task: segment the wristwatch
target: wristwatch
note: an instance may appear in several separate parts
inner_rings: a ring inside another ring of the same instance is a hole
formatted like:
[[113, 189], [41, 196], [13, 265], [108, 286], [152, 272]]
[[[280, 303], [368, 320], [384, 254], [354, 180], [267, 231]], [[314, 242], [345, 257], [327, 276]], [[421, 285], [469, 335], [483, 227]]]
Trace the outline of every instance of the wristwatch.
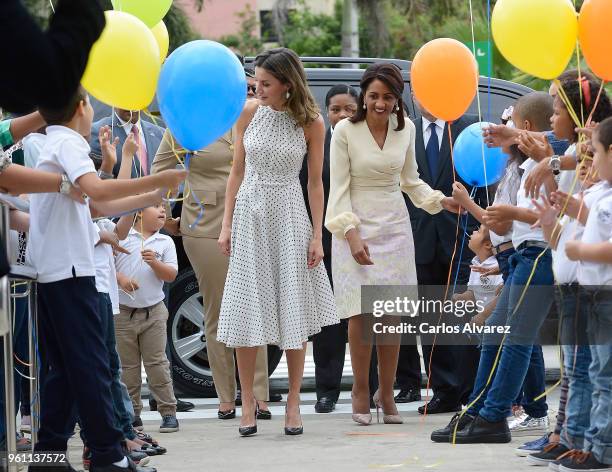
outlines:
[[112, 173], [108, 173], [101, 170], [99, 170], [98, 173], [98, 177], [103, 180], [107, 180], [114, 179], [114, 175]]
[[556, 155], [553, 155], [550, 160], [549, 165], [550, 168], [555, 176], [559, 174], [561, 170], [561, 163], [560, 156]]
[[59, 193], [64, 194], [62, 195], [67, 195], [70, 193], [72, 186], [70, 181], [66, 175], [62, 173], [61, 177], [61, 181], [59, 189]]

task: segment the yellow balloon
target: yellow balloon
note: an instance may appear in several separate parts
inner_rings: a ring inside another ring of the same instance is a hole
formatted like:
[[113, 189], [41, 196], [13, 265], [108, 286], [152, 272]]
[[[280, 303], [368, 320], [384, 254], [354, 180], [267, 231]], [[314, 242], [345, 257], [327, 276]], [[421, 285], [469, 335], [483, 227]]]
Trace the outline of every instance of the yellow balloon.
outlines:
[[504, 57], [517, 68], [531, 75], [548, 80], [555, 78], [564, 71], [572, 55], [577, 41], [578, 27], [576, 10], [569, 0], [498, 0], [493, 10], [491, 22], [493, 37], [498, 48]]
[[105, 12], [106, 26], [97, 42], [93, 45], [82, 81], [86, 90], [99, 100], [111, 106], [131, 110], [140, 110], [146, 108], [153, 100], [161, 67], [159, 59], [159, 48], [152, 32], [141, 20], [127, 13], [109, 10]]
[[161, 21], [153, 27], [151, 29], [159, 48], [160, 56], [160, 62], [163, 63], [167, 55], [169, 48], [169, 35], [166, 26], [163, 21]]

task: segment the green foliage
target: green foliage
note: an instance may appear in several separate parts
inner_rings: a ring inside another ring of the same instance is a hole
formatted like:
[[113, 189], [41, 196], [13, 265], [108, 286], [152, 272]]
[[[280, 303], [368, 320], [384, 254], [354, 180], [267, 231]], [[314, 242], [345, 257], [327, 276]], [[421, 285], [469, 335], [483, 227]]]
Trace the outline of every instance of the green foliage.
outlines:
[[240, 31], [236, 34], [223, 36], [218, 41], [226, 46], [237, 49], [240, 53], [246, 56], [250, 55], [254, 55], [261, 51], [263, 45], [261, 40], [257, 37], [255, 33], [258, 27], [258, 21], [256, 13], [252, 9], [248, 3], [246, 9], [236, 14], [240, 21]]

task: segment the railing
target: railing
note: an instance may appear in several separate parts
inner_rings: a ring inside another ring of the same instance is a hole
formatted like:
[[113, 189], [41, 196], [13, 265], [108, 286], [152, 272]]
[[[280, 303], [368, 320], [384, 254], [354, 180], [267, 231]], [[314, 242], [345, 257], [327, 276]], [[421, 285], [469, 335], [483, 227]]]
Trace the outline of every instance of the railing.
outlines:
[[[38, 362], [38, 351], [35, 341], [37, 337], [37, 293], [35, 280], [18, 276], [8, 275], [0, 278], [0, 325], [3, 344], [5, 400], [6, 460], [5, 470], [12, 471], [18, 471], [18, 462], [9, 460], [10, 454], [17, 453], [16, 438], [16, 400], [14, 390], [15, 381], [14, 368], [13, 324], [15, 314], [11, 309], [11, 298], [28, 298], [28, 309], [29, 313], [28, 322], [29, 355], [30, 359], [29, 365], [30, 391], [32, 401], [31, 408], [32, 445], [36, 444], [38, 431], [40, 406], [39, 407]], [[6, 254], [10, 254], [9, 241], [9, 207], [5, 204], [0, 202], [0, 241]], [[22, 293], [11, 293], [10, 287], [11, 283], [26, 284], [26, 290]]]

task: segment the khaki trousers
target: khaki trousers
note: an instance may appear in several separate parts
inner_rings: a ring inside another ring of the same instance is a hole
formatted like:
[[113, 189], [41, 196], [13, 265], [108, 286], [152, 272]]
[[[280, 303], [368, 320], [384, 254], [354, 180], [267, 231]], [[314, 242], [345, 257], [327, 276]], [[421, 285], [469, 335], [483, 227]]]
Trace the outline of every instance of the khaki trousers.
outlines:
[[115, 316], [115, 330], [117, 349], [122, 363], [122, 380], [126, 385], [134, 407], [135, 415], [139, 416], [143, 407], [141, 396], [141, 361], [144, 365], [148, 381], [148, 385], [158, 403], [158, 412], [163, 415], [176, 415], [176, 399], [174, 395], [169, 364], [166, 353], [168, 312], [163, 301], [148, 309], [135, 309], [128, 307], [120, 306], [120, 314]]
[[[217, 239], [209, 238], [199, 238], [183, 236], [183, 245], [197, 278], [201, 295], [203, 296], [205, 332], [208, 357], [211, 368], [215, 388], [220, 402], [233, 402], [236, 398], [236, 377], [234, 357], [234, 349], [226, 347], [226, 345], [217, 341], [216, 337], [220, 310], [228, 267], [229, 259], [221, 253], [217, 244]], [[269, 393], [267, 355], [267, 346], [262, 346], [258, 351], [256, 361], [254, 384], [254, 393], [257, 400], [268, 400]]]

